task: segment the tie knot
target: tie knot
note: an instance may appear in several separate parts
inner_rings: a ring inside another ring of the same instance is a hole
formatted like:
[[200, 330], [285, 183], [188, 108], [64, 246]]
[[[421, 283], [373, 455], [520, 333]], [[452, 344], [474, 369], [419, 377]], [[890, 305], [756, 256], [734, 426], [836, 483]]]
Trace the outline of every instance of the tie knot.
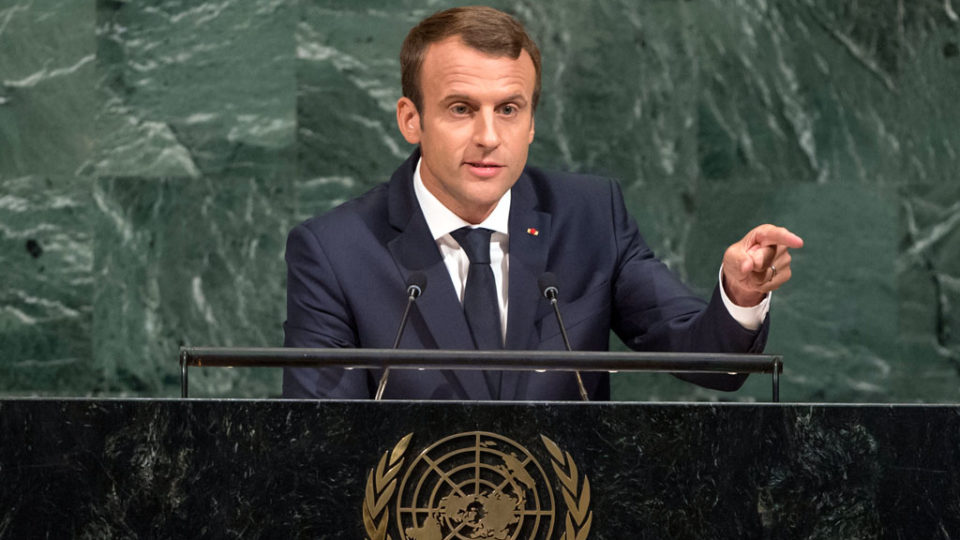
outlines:
[[493, 231], [485, 228], [476, 228], [464, 227], [450, 233], [451, 235], [465, 251], [469, 259], [472, 264], [490, 264], [490, 239]]

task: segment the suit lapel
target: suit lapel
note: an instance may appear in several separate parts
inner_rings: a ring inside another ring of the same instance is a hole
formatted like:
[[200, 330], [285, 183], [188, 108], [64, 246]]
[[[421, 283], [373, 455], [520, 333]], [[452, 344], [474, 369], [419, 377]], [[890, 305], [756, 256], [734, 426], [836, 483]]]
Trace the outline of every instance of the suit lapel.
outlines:
[[[423, 295], [417, 300], [416, 310], [424, 320], [434, 343], [439, 349], [472, 350], [474, 346], [464, 313], [439, 250], [431, 235], [413, 190], [412, 177], [419, 154], [419, 150], [393, 174], [389, 187], [389, 219], [392, 226], [401, 232], [386, 244], [405, 280], [414, 272], [423, 272], [428, 279]], [[490, 399], [491, 392], [483, 377], [474, 372], [458, 370], [445, 370], [441, 372], [451, 385], [474, 399]], [[426, 346], [429, 340], [421, 338], [421, 342]]]
[[[526, 172], [513, 187], [509, 223], [509, 273], [508, 288], [509, 306], [506, 348], [514, 350], [528, 350], [537, 348], [538, 340], [535, 324], [541, 297], [537, 282], [546, 269], [551, 237], [551, 214], [538, 210], [536, 193]], [[517, 389], [525, 386], [529, 373], [516, 371], [504, 373], [502, 397], [509, 399], [517, 399]]]

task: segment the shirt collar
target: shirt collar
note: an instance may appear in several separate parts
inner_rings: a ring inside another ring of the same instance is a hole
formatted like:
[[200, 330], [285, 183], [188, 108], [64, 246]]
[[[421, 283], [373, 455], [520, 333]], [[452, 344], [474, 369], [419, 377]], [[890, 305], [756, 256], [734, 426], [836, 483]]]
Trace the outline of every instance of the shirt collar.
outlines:
[[511, 191], [509, 190], [503, 195], [497, 205], [488, 217], [481, 223], [477, 225], [472, 225], [455, 214], [434, 196], [423, 184], [420, 169], [422, 158], [419, 158], [417, 163], [413, 178], [415, 194], [433, 238], [435, 241], [451, 232], [466, 226], [477, 227], [483, 227], [504, 235], [509, 236], [509, 213], [511, 201]]

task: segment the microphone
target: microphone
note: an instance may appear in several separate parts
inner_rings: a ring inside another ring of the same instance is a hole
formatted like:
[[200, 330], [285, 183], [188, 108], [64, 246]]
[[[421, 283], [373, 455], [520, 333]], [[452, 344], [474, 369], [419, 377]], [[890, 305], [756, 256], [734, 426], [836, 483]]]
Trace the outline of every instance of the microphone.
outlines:
[[[411, 307], [417, 298], [422, 295], [427, 283], [427, 276], [421, 272], [414, 272], [408, 278], [406, 286], [406, 290], [408, 297], [406, 306], [401, 318], [393, 346], [393, 349], [397, 349], [404, 331]], [[387, 383], [390, 369], [388, 365], [384, 370], [379, 382], [375, 396], [375, 400], [381, 400]]]
[[[567, 351], [573, 351], [562, 319], [558, 304], [558, 292], [557, 277], [551, 272], [545, 272], [538, 280], [538, 287], [541, 291], [544, 297], [549, 300], [554, 310], [564, 343]], [[579, 371], [575, 371], [576, 378], [580, 395], [583, 401], [590, 401]]]

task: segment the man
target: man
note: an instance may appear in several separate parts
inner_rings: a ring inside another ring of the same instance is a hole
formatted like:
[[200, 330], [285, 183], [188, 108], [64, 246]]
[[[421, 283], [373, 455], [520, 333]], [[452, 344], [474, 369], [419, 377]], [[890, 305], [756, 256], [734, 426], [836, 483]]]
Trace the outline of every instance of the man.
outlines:
[[[540, 56], [537, 47], [514, 18], [490, 8], [454, 8], [430, 16], [409, 32], [401, 53], [403, 96], [397, 103], [397, 124], [406, 141], [419, 146], [385, 185], [293, 229], [288, 240], [288, 318], [284, 325], [286, 347], [391, 347], [406, 301], [405, 286], [412, 275], [422, 272], [428, 282], [410, 317], [400, 348], [471, 349], [475, 348], [563, 349], [563, 343], [551, 309], [536, 283], [545, 272], [553, 272], [560, 281], [562, 311], [574, 350], [606, 350], [611, 328], [634, 350], [710, 352], [761, 352], [767, 337], [769, 294], [791, 278], [789, 248], [801, 248], [803, 240], [782, 228], [763, 224], [725, 251], [719, 285], [708, 303], [696, 297], [652, 255], [627, 212], [616, 181], [544, 171], [525, 165], [535, 131], [534, 113], [540, 94]], [[385, 397], [424, 399], [578, 399], [577, 383], [571, 373], [551, 373], [392, 370]], [[285, 369], [285, 397], [371, 398], [381, 373], [363, 370]], [[740, 387], [745, 375], [683, 375], [694, 383], [729, 391]], [[583, 380], [593, 400], [609, 398], [609, 376], [587, 372]]]

